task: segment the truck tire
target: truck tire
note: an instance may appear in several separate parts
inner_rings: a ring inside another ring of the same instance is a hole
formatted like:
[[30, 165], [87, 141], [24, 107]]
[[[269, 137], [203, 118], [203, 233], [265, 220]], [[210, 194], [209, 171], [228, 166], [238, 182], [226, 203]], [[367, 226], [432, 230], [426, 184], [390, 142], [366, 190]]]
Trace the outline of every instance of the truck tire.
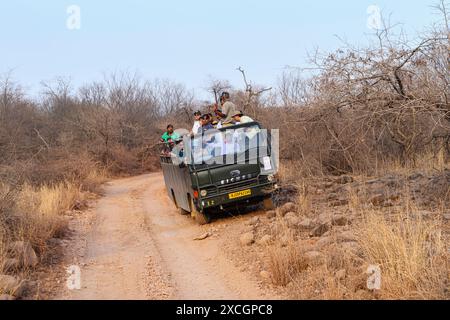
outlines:
[[210, 216], [206, 213], [197, 209], [191, 197], [190, 199], [191, 215], [198, 224], [202, 225], [209, 224], [211, 221]]
[[179, 209], [178, 207], [178, 210], [181, 215], [187, 215], [191, 214], [190, 212], [180, 207]]

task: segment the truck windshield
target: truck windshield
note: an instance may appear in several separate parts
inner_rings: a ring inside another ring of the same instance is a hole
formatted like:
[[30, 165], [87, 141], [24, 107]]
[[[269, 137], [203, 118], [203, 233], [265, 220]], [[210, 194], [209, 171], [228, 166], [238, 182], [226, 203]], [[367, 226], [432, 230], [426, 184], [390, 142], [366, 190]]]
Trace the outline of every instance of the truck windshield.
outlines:
[[201, 134], [197, 135], [191, 139], [189, 144], [185, 144], [187, 146], [185, 155], [189, 158], [184, 160], [191, 164], [197, 165], [206, 164], [219, 164], [246, 163], [256, 163], [261, 156], [266, 156], [269, 154], [268, 145], [269, 147], [267, 131], [263, 129], [257, 124], [242, 126], [232, 126], [227, 128], [208, 130]]

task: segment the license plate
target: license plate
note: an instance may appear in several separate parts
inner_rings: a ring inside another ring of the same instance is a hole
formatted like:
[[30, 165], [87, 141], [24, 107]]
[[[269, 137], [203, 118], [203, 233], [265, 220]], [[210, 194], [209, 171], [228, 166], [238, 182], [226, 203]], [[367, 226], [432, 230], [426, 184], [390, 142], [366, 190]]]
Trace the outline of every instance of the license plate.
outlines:
[[241, 191], [232, 193], [229, 194], [229, 199], [234, 199], [243, 197], [251, 195], [251, 189]]

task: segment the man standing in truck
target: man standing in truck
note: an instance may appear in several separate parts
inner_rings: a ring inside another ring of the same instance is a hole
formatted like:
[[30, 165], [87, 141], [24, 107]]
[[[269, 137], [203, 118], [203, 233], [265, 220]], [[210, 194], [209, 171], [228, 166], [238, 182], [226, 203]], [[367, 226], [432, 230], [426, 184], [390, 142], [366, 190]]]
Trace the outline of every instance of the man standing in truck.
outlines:
[[214, 112], [219, 116], [222, 118], [222, 125], [224, 126], [228, 126], [233, 124], [233, 121], [232, 116], [237, 110], [236, 105], [230, 101], [230, 94], [227, 92], [223, 92], [220, 99], [222, 106], [220, 111], [218, 105], [214, 105]]
[[194, 111], [194, 123], [190, 133], [192, 135], [190, 136], [197, 134], [199, 130], [200, 127], [202, 126], [201, 121], [201, 113], [200, 111], [196, 111], [195, 113]]

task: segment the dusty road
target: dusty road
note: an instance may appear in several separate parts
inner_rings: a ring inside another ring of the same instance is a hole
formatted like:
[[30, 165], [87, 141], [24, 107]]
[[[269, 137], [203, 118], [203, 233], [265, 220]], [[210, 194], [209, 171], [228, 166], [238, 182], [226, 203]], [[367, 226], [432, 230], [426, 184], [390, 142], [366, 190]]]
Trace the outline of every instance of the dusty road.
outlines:
[[[93, 222], [84, 236], [80, 230], [71, 247], [75, 258], [69, 258], [69, 263], [75, 263], [81, 267], [81, 290], [68, 290], [66, 287], [58, 298], [65, 299], [266, 299], [275, 298], [260, 290], [256, 282], [231, 262], [223, 251], [221, 239], [213, 237], [198, 242], [192, 239], [215, 226], [199, 226], [188, 216], [181, 216], [166, 195], [162, 174], [157, 173], [109, 182], [106, 186], [105, 196], [101, 198], [93, 209]], [[228, 223], [237, 223], [229, 219]]]

